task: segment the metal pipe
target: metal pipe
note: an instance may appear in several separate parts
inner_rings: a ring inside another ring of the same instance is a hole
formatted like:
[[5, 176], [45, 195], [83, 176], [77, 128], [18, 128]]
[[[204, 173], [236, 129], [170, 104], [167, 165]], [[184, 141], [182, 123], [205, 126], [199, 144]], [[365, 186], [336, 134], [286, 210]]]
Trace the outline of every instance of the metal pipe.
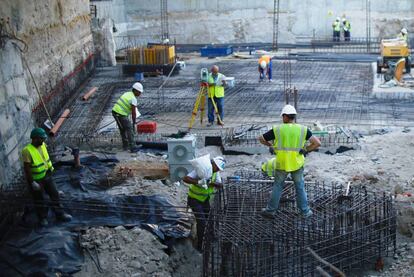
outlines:
[[94, 87], [90, 89], [82, 98], [82, 100], [86, 101], [96, 92], [98, 88], [96, 87]]
[[69, 108], [68, 110], [67, 108], [62, 114], [53, 127], [49, 132], [49, 136], [55, 136], [57, 132], [65, 120], [68, 116], [70, 112]]

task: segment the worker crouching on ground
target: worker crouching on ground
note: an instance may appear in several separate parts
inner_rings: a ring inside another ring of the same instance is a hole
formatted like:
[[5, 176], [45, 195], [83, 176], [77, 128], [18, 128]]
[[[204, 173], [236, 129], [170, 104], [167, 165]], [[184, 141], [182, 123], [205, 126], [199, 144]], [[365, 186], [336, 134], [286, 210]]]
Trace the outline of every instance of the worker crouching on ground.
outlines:
[[[141, 83], [137, 82], [132, 86], [132, 91], [124, 92], [115, 104], [112, 110], [112, 114], [116, 122], [120, 132], [122, 140], [122, 144], [123, 150], [129, 150], [134, 153], [137, 149], [134, 142], [133, 133], [136, 127], [137, 107], [137, 99], [143, 92], [143, 87]], [[129, 117], [131, 113], [132, 115], [132, 126]]]
[[340, 40], [340, 36], [341, 26], [340, 19], [338, 16], [332, 25], [333, 31], [333, 41], [335, 42], [339, 42]]
[[[275, 166], [273, 174], [274, 178], [274, 184], [271, 197], [266, 208], [262, 210], [263, 216], [272, 217], [279, 208], [279, 203], [282, 193], [286, 177], [290, 174], [295, 185], [296, 193], [297, 205], [301, 213], [304, 217], [308, 217], [313, 214], [308, 205], [306, 192], [304, 186], [304, 177], [303, 175], [305, 158], [304, 157], [307, 153], [320, 147], [320, 142], [318, 138], [314, 137], [309, 129], [302, 125], [295, 123], [295, 118], [297, 114], [296, 109], [290, 105], [286, 105], [282, 110], [281, 115], [283, 120], [283, 124], [276, 126], [258, 138], [261, 143], [267, 146], [272, 146], [271, 141], [273, 141], [273, 147], [276, 155]], [[305, 149], [305, 142], [309, 139], [310, 143]]]
[[51, 205], [58, 220], [69, 221], [72, 219], [71, 215], [64, 212], [60, 204], [59, 198], [59, 194], [57, 190], [52, 177], [52, 173], [54, 169], [50, 160], [46, 145], [44, 142], [47, 137], [45, 130], [41, 128], [36, 128], [32, 130], [30, 137], [32, 142], [25, 147], [22, 151], [22, 157], [24, 164], [24, 172], [29, 188], [29, 190], [34, 199], [36, 212], [41, 226], [47, 226], [48, 224], [47, 218], [48, 212], [48, 207], [46, 206], [43, 193], [46, 192], [49, 196], [51, 200]]
[[212, 126], [214, 123], [214, 115], [215, 109], [212, 100], [213, 99], [217, 107], [218, 113], [220, 118], [217, 118], [217, 125], [224, 125], [223, 119], [224, 121], [224, 85], [226, 85], [225, 76], [219, 72], [219, 67], [215, 64], [211, 69], [211, 73], [209, 74], [208, 83], [209, 87], [208, 92], [208, 122], [207, 126]]
[[259, 63], [258, 69], [259, 73], [259, 81], [263, 81], [267, 74], [269, 82], [273, 81], [272, 80], [272, 60], [270, 56], [268, 55], [264, 55], [259, 59], [258, 63]]
[[191, 184], [188, 194], [188, 205], [192, 210], [196, 219], [197, 229], [197, 248], [200, 252], [202, 250], [203, 238], [204, 232], [206, 225], [210, 209], [210, 205], [209, 201], [211, 197], [214, 193], [214, 188], [222, 188], [222, 180], [219, 171], [225, 170], [224, 169], [226, 162], [223, 157], [218, 156], [211, 160], [213, 174], [210, 180], [200, 179], [197, 174], [195, 170], [192, 171], [182, 179], [186, 183]]

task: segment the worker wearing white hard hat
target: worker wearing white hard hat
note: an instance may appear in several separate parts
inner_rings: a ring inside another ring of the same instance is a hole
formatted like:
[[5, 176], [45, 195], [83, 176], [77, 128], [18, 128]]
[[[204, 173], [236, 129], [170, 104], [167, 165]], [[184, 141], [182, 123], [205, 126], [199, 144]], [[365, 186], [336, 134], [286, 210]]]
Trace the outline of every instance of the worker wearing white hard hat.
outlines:
[[203, 238], [205, 228], [210, 209], [210, 201], [216, 191], [214, 190], [222, 187], [222, 179], [219, 172], [224, 170], [226, 163], [225, 159], [221, 156], [217, 156], [210, 161], [211, 163], [213, 173], [210, 179], [201, 179], [197, 174], [196, 169], [187, 174], [183, 179], [184, 183], [190, 184], [187, 201], [188, 205], [192, 210], [195, 216], [197, 225], [197, 248], [200, 252], [202, 250]]
[[268, 79], [271, 83], [272, 79], [272, 58], [268, 55], [262, 55], [258, 62], [259, 80], [259, 81], [263, 81], [266, 76], [268, 76]]
[[[295, 185], [297, 198], [297, 206], [304, 217], [308, 217], [313, 214], [308, 205], [306, 192], [304, 186], [304, 178], [303, 176], [305, 157], [307, 153], [317, 149], [321, 144], [318, 138], [314, 137], [309, 129], [302, 125], [295, 123], [297, 112], [295, 108], [291, 105], [285, 105], [281, 112], [283, 124], [275, 126], [270, 130], [258, 138], [260, 143], [273, 148], [276, 155], [275, 165], [273, 174], [274, 178], [274, 184], [271, 197], [265, 209], [263, 209], [263, 216], [272, 217], [278, 209], [281, 196], [286, 178], [290, 174]], [[306, 141], [311, 142], [305, 147]]]
[[351, 25], [349, 20], [344, 16], [342, 19], [342, 25], [344, 36], [344, 40], [346, 41], [350, 41], [351, 31]]
[[332, 25], [333, 31], [333, 40], [334, 42], [338, 42], [340, 41], [340, 37], [341, 25], [340, 19], [338, 16], [335, 21], [334, 21]]
[[405, 41], [408, 42], [408, 30], [406, 28], [402, 28], [400, 32], [397, 37], [400, 39]]
[[[124, 93], [120, 97], [115, 104], [112, 110], [112, 114], [116, 122], [121, 134], [122, 144], [123, 150], [129, 150], [134, 153], [137, 149], [133, 138], [133, 134], [135, 131], [137, 114], [138, 116], [140, 112], [137, 112], [137, 98], [144, 92], [143, 85], [139, 82], [135, 82], [132, 87], [132, 90]], [[132, 117], [132, 126], [129, 119], [129, 115], [133, 116]]]

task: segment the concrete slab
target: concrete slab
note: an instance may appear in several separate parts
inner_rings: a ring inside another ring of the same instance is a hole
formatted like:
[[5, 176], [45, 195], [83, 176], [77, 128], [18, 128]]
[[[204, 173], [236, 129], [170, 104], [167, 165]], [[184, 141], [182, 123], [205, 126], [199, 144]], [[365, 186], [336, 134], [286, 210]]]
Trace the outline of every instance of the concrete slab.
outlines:
[[[372, 94], [374, 98], [381, 99], [414, 99], [414, 85], [412, 88], [399, 86], [392, 87], [386, 88], [380, 86], [386, 82], [383, 78], [383, 74], [376, 74], [376, 63], [372, 63], [373, 81], [373, 85]], [[413, 76], [409, 74], [404, 74], [403, 80], [407, 83], [411, 83], [413, 80]]]

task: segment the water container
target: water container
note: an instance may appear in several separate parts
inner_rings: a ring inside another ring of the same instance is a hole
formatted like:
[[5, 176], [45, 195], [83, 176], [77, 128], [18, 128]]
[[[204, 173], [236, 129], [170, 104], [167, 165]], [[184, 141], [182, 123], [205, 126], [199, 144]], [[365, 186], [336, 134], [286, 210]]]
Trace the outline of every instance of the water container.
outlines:
[[140, 81], [144, 80], [144, 74], [140, 72], [136, 72], [134, 75], [136, 81]]
[[235, 84], [235, 78], [233, 77], [226, 77], [225, 80], [228, 88], [233, 88]]
[[157, 123], [153, 121], [142, 121], [137, 124], [137, 132], [140, 133], [155, 133], [157, 128]]

